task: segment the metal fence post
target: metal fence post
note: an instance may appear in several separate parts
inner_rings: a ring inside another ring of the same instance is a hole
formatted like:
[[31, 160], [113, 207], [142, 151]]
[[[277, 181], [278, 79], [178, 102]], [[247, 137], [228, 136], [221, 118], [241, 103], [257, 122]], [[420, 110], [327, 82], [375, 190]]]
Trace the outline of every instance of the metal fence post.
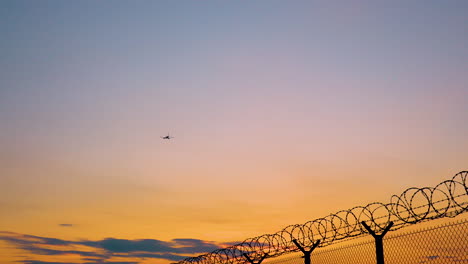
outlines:
[[261, 264], [264, 259], [269, 255], [267, 254], [263, 255], [259, 261], [258, 262], [254, 262], [254, 260], [253, 260], [245, 253], [243, 253], [243, 255], [247, 260], [248, 261], [252, 264]]
[[384, 264], [384, 253], [383, 242], [383, 238], [393, 225], [395, 223], [391, 222], [389, 224], [380, 235], [377, 235], [363, 220], [361, 223], [369, 233], [373, 236], [375, 240], [376, 254], [376, 258], [377, 264]]
[[292, 240], [292, 241], [304, 255], [303, 257], [304, 259], [304, 264], [311, 264], [311, 254], [313, 251], [319, 244], [321, 240], [317, 240], [313, 245], [310, 250], [306, 251], [297, 241], [296, 239]]

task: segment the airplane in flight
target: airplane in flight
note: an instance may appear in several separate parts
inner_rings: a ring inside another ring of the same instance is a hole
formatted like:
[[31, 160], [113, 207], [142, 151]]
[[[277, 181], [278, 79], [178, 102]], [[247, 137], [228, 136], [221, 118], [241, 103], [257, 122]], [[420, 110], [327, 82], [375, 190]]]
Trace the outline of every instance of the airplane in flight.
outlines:
[[167, 139], [168, 140], [173, 138], [175, 137], [171, 137], [168, 132], [168, 135], [163, 137], [161, 136], [162, 139]]

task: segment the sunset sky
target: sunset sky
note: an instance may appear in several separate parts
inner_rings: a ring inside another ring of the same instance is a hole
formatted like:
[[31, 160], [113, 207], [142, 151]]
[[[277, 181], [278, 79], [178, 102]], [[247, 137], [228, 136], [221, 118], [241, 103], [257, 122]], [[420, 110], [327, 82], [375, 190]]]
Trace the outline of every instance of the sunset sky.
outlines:
[[[375, 201], [388, 202], [391, 196], [413, 186], [432, 186], [468, 168], [468, 1], [379, 1], [275, 1], [66, 1], [2, 0], [0, 6], [0, 262], [9, 264], [80, 263], [166, 263], [206, 252], [252, 236], [275, 232], [287, 225], [305, 222], [341, 210]], [[169, 132], [175, 139], [162, 140]]]

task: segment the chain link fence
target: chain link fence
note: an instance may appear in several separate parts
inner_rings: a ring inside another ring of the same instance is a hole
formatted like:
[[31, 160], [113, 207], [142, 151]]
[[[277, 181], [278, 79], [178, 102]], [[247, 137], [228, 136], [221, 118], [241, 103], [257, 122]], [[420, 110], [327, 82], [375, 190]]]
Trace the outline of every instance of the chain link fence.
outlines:
[[[384, 252], [386, 264], [409, 264], [413, 263], [442, 264], [454, 263], [461, 264], [468, 264], [468, 217], [457, 221], [433, 223], [439, 221], [431, 221], [429, 226], [404, 229], [391, 232], [384, 237]], [[351, 239], [321, 248], [318, 248], [312, 252], [311, 259], [311, 264], [376, 264], [375, 241], [369, 234], [369, 236]], [[296, 252], [281, 256], [276, 258], [267, 259], [261, 264], [305, 264], [302, 252]]]

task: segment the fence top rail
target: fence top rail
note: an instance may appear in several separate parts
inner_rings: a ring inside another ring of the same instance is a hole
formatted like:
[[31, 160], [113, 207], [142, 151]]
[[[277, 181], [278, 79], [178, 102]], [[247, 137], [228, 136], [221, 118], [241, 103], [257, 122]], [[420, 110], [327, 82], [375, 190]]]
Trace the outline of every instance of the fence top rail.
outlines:
[[430, 220], [448, 217], [453, 217], [468, 211], [468, 171], [461, 171], [448, 180], [443, 181], [434, 187], [408, 188], [399, 195], [392, 195], [389, 203], [374, 202], [363, 206], [357, 206], [347, 210], [342, 210], [324, 217], [312, 220], [302, 224], [290, 225], [275, 233], [262, 235], [246, 239], [242, 242], [232, 246], [220, 249], [195, 257], [190, 257], [178, 262], [178, 264], [209, 264], [218, 263], [222, 264], [245, 263], [250, 260], [259, 261], [267, 257], [275, 257], [288, 252], [298, 251], [297, 243], [304, 248], [312, 247], [316, 241], [320, 241], [319, 247], [324, 247], [348, 238], [360, 236], [368, 232], [360, 223], [364, 222], [376, 233], [382, 233], [391, 221], [395, 223], [390, 230], [396, 230], [406, 226]]

